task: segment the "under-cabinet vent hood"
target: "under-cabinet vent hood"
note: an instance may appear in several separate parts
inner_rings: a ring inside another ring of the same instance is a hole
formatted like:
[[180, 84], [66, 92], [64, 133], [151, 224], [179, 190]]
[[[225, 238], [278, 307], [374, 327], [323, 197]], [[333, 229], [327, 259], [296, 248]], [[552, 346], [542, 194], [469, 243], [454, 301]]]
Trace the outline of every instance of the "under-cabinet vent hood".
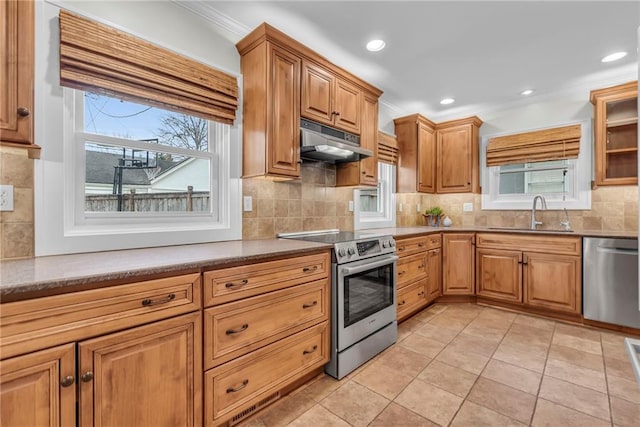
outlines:
[[300, 130], [301, 128], [301, 142], [300, 157], [303, 159], [335, 163], [354, 162], [373, 155], [372, 151], [359, 147], [359, 136], [345, 132], [305, 119], [301, 119]]

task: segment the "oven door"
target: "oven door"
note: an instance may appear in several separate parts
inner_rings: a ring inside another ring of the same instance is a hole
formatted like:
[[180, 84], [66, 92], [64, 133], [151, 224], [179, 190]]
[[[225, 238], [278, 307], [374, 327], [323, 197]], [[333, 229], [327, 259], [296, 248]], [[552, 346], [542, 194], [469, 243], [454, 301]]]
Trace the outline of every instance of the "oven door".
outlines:
[[396, 262], [399, 258], [394, 255], [386, 255], [350, 263], [337, 266], [337, 327], [337, 341], [338, 351], [342, 351], [383, 327], [396, 320]]

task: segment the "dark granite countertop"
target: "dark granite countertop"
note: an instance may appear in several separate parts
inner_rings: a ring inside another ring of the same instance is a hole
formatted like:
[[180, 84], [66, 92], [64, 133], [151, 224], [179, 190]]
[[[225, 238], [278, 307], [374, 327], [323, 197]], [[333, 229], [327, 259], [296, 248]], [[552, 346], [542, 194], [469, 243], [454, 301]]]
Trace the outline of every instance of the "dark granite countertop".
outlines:
[[244, 262], [253, 262], [271, 258], [296, 255], [331, 248], [331, 245], [319, 243], [274, 238], [274, 239], [235, 241], [99, 252], [38, 257], [28, 259], [4, 261], [0, 262], [0, 297], [4, 302], [29, 298], [51, 294], [56, 294], [94, 287], [101, 282], [113, 282], [127, 280], [134, 280], [138, 277], [185, 272], [196, 272]]

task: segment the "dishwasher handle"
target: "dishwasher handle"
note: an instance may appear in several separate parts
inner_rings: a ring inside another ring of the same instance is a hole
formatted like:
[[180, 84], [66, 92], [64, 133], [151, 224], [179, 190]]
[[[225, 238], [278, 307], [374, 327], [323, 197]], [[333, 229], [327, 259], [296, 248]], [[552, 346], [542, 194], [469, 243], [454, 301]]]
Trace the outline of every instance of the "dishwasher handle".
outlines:
[[598, 246], [597, 249], [598, 252], [615, 253], [627, 255], [633, 255], [637, 256], [638, 254], [638, 249], [632, 248], [610, 247], [606, 247]]

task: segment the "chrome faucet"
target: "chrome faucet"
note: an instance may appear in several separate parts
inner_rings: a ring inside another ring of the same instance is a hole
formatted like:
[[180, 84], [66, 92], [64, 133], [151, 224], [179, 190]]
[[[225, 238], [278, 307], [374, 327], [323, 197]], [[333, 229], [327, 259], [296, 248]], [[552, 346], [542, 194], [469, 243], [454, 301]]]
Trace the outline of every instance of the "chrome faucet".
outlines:
[[533, 203], [531, 215], [531, 227], [530, 227], [532, 230], [536, 230], [538, 225], [542, 225], [542, 221], [537, 221], [536, 218], [536, 206], [538, 199], [541, 201], [541, 209], [546, 211], [547, 207], [545, 198], [541, 195], [536, 195], [533, 200]]

